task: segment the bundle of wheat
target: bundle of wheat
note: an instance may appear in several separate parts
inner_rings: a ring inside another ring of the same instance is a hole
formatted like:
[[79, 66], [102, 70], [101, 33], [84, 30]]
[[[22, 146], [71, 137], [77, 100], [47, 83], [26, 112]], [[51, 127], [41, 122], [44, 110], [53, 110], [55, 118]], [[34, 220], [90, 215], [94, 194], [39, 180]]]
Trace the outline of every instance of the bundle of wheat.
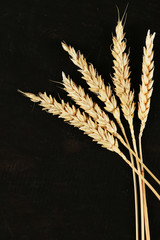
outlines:
[[[113, 63], [114, 72], [111, 80], [113, 80], [115, 95], [110, 85], [105, 85], [104, 81], [92, 64], [88, 64], [85, 58], [80, 51], [76, 52], [74, 48], [62, 41], [62, 47], [70, 55], [72, 62], [76, 65], [89, 86], [89, 90], [95, 93], [100, 100], [105, 104], [104, 110], [96, 103], [92, 99], [84, 90], [81, 86], [77, 86], [69, 76], [67, 77], [62, 71], [62, 77], [64, 89], [80, 108], [76, 108], [73, 104], [72, 106], [62, 100], [60, 103], [50, 95], [40, 93], [37, 95], [30, 93], [19, 91], [22, 93], [34, 102], [39, 102], [43, 109], [54, 115], [58, 115], [73, 126], [77, 127], [103, 147], [120, 155], [125, 162], [132, 168], [135, 200], [136, 240], [139, 239], [138, 206], [138, 198], [136, 177], [136, 173], [139, 179], [140, 202], [141, 216], [141, 239], [144, 240], [146, 235], [146, 239], [150, 240], [150, 235], [148, 213], [145, 188], [146, 184], [160, 201], [160, 196], [152, 186], [146, 179], [144, 175], [144, 168], [159, 185], [160, 182], [146, 166], [143, 162], [141, 142], [142, 135], [147, 119], [149, 111], [152, 92], [154, 63], [153, 60], [153, 41], [156, 33], [152, 34], [148, 30], [146, 41], [143, 53], [142, 76], [142, 84], [140, 88], [138, 108], [138, 116], [141, 122], [139, 137], [139, 155], [137, 149], [137, 144], [134, 132], [134, 126], [133, 121], [135, 109], [134, 92], [131, 88], [130, 70], [129, 63], [129, 55], [126, 51], [126, 42], [123, 23], [123, 16], [122, 19], [119, 18], [115, 30], [115, 36], [112, 37], [113, 43], [111, 51], [114, 58]], [[123, 114], [129, 125], [130, 129], [133, 146], [133, 150], [130, 145], [123, 125], [120, 117], [121, 109]], [[129, 150], [131, 161], [127, 159], [120, 149], [118, 142], [119, 141]], [[106, 111], [113, 114], [115, 121], [110, 120], [109, 116]], [[118, 132], [116, 123], [120, 126], [122, 134]], [[120, 108], [117, 103], [116, 96], [120, 99]], [[135, 158], [136, 166], [133, 158]], [[83, 109], [83, 112], [79, 109]]]

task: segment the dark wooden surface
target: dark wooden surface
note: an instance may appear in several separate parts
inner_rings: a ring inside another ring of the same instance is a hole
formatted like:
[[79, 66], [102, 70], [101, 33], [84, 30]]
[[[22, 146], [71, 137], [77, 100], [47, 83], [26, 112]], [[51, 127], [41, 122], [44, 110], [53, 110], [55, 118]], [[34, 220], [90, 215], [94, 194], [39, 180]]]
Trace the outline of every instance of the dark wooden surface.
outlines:
[[[83, 52], [89, 62], [92, 62], [106, 81], [111, 83], [110, 76], [112, 72], [112, 57], [110, 52], [111, 34], [114, 30], [117, 18], [117, 14], [115, 4], [117, 4], [122, 15], [128, 1], [100, 1], [38, 0], [5, 1], [1, 0], [0, 5], [0, 137], [0, 240], [7, 240], [107, 240], [115, 240], [119, 239], [128, 240], [135, 239], [134, 230], [134, 207], [132, 177], [130, 169], [117, 155], [106, 150], [95, 144], [78, 130], [68, 125], [58, 118], [41, 111], [41, 108], [34, 104], [17, 92], [17, 89], [36, 93], [46, 91], [56, 97], [60, 97], [70, 101], [58, 83], [54, 83], [49, 80], [61, 81], [61, 74], [62, 70], [73, 78], [76, 83], [81, 84], [86, 88], [85, 83], [81, 79], [76, 67], [72, 64], [67, 55], [62, 49], [60, 42], [64, 40]], [[160, 6], [158, 0], [148, 1], [130, 1], [125, 29], [127, 33], [127, 43], [130, 48], [130, 62], [132, 73], [132, 86], [135, 90], [136, 100], [139, 89], [141, 71], [142, 49], [148, 28], [157, 32], [155, 43], [155, 81], [150, 114], [143, 138], [143, 144], [144, 160], [148, 167], [160, 178], [160, 31]], [[160, 240], [160, 203], [147, 188], [147, 194], [151, 232], [151, 240]], [[139, 120], [135, 117], [135, 129], [138, 134]], [[158, 186], [147, 176], [150, 181], [158, 191]], [[128, 128], [127, 124], [124, 120], [125, 127]]]

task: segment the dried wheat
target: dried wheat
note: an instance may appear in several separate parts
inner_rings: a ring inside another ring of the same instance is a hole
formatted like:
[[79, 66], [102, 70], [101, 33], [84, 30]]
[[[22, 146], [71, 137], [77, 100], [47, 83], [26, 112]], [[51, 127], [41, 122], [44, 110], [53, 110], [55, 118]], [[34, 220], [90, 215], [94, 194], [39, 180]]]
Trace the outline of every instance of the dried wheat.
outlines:
[[94, 119], [94, 121], [98, 122], [99, 126], [105, 128], [111, 133], [115, 135], [116, 133], [117, 135], [117, 128], [114, 122], [110, 120], [108, 115], [103, 111], [101, 109], [98, 104], [93, 102], [92, 98], [87, 94], [86, 94], [84, 90], [81, 86], [77, 86], [68, 75], [68, 77], [63, 73], [62, 73], [62, 76], [64, 88], [65, 90], [72, 99], [74, 99], [74, 101]]
[[[108, 112], [112, 113], [121, 129], [122, 132], [124, 136], [126, 142], [129, 148], [130, 148], [129, 142], [126, 135], [125, 130], [121, 121], [120, 116], [120, 110], [118, 106], [117, 107], [117, 102], [115, 96], [112, 92], [111, 85], [105, 86], [104, 81], [97, 71], [93, 66], [93, 64], [88, 65], [86, 60], [83, 55], [79, 52], [81, 51], [76, 52], [74, 48], [70, 46], [69, 46], [64, 42], [62, 42], [62, 46], [64, 50], [68, 52], [71, 57], [72, 62], [80, 68], [79, 72], [81, 72], [83, 76], [82, 78], [85, 79], [90, 88], [89, 88], [92, 92], [96, 93], [100, 100], [101, 99], [105, 104], [105, 108]], [[133, 160], [131, 155], [130, 154], [132, 163], [133, 163]]]
[[[117, 102], [115, 96], [112, 92], [111, 85], [105, 86], [104, 81], [97, 71], [93, 66], [93, 64], [88, 65], [86, 60], [83, 55], [79, 52], [81, 51], [76, 52], [74, 48], [70, 46], [69, 46], [64, 42], [62, 42], [62, 46], [64, 50], [68, 52], [71, 57], [71, 59], [74, 64], [80, 68], [79, 72], [81, 72], [83, 76], [82, 78], [86, 80], [87, 84], [89, 85], [89, 89], [97, 95], [105, 104], [105, 108], [108, 112], [112, 113], [121, 129], [122, 132], [124, 136], [125, 140], [128, 145], [129, 149], [130, 147], [130, 146], [122, 123], [120, 117], [120, 110], [118, 106], [117, 107]], [[133, 160], [131, 155], [130, 154], [132, 163], [133, 163]]]
[[[93, 66], [93, 64], [88, 65], [86, 60], [83, 55], [79, 52], [81, 51], [76, 52], [74, 48], [70, 46], [69, 46], [64, 42], [62, 42], [62, 46], [64, 50], [68, 52], [71, 57], [72, 62], [80, 68], [79, 72], [81, 72], [83, 76], [82, 78], [86, 80], [86, 81], [89, 86], [89, 88], [92, 92], [96, 93], [100, 100], [101, 99], [105, 104], [105, 108], [108, 112], [112, 113], [121, 129], [122, 132], [124, 136], [126, 142], [129, 148], [130, 148], [130, 146], [122, 123], [120, 117], [120, 110], [118, 106], [117, 107], [117, 102], [115, 96], [112, 92], [111, 85], [105, 86], [104, 81], [97, 71]], [[132, 163], [133, 163], [133, 160], [131, 155], [130, 154]]]
[[[150, 107], [150, 102], [153, 89], [152, 84], [153, 86], [153, 77], [154, 67], [153, 54], [154, 56], [153, 47], [153, 43], [155, 36], [155, 32], [154, 34], [150, 34], [150, 30], [148, 30], [145, 43], [145, 47], [143, 49], [143, 54], [142, 73], [142, 84], [140, 87], [139, 99], [138, 108], [138, 116], [141, 121], [140, 131], [139, 136], [139, 148], [140, 158], [143, 164], [142, 147], [141, 140], [144, 128], [145, 128], [146, 122], [147, 120]], [[146, 231], [147, 240], [150, 240], [150, 235], [149, 222], [147, 205], [146, 198], [146, 194], [144, 196], [144, 198], [145, 216], [144, 214], [145, 219]], [[144, 175], [143, 166], [141, 164], [141, 170], [143, 177]], [[145, 186], [143, 183], [143, 188], [144, 194], [145, 192]]]
[[126, 119], [130, 122], [132, 121], [134, 115], [135, 105], [134, 100], [133, 102], [134, 94], [135, 93], [130, 90], [131, 83], [130, 85], [130, 75], [129, 58], [129, 54], [125, 53], [126, 47], [126, 40], [124, 39], [125, 33], [124, 35], [122, 21], [119, 20], [116, 27], [116, 36], [113, 36], [112, 41], [113, 39], [113, 45], [112, 54], [114, 58], [113, 62], [114, 66], [113, 67], [114, 71], [112, 79], [115, 86], [115, 91], [121, 102], [121, 105], [123, 113]]
[[[120, 98], [122, 110], [125, 118], [128, 120], [130, 127], [133, 120], [133, 119], [135, 107], [134, 101], [133, 103], [134, 94], [130, 89], [130, 82], [129, 75], [130, 77], [129, 62], [129, 58], [128, 54], [125, 53], [126, 45], [124, 38], [125, 34], [123, 32], [122, 19], [120, 22], [120, 17], [119, 17], [117, 26], [116, 27], [116, 36], [112, 36], [113, 43], [112, 54], [114, 58], [113, 63], [114, 63], [113, 70], [114, 68], [114, 73], [112, 79], [115, 86], [115, 91], [117, 96]], [[133, 174], [133, 181], [134, 191], [135, 209], [135, 213], [136, 235], [136, 240], [140, 239], [139, 238], [138, 215], [138, 203], [137, 186], [137, 182], [136, 177], [134, 171]], [[120, 121], [119, 126], [120, 126], [122, 131], [125, 138], [125, 140], [129, 147], [130, 147], [130, 145], [123, 126], [121, 122]], [[132, 162], [134, 166], [134, 161], [132, 156], [130, 152], [131, 163]], [[134, 149], [136, 149], [135, 146], [135, 142], [134, 137], [132, 137], [134, 144]], [[119, 15], [119, 11], [117, 8], [118, 12], [118, 17]], [[123, 16], [125, 16], [125, 11]], [[140, 173], [140, 168], [139, 171]]]
[[150, 35], [150, 30], [148, 30], [146, 38], [146, 45], [143, 49], [143, 54], [142, 73], [142, 83], [140, 87], [139, 99], [138, 110], [138, 116], [141, 121], [140, 135], [142, 135], [147, 120], [150, 107], [150, 102], [153, 89], [152, 84], [153, 86], [153, 77], [154, 67], [153, 54], [154, 56], [153, 47], [153, 42], [155, 37], [155, 33], [151, 34]]
[[[156, 33], [152, 34], [148, 30], [145, 46], [143, 50], [142, 79], [142, 84], [140, 88], [138, 108], [138, 116], [141, 122], [139, 137], [139, 145], [140, 159], [138, 156], [133, 124], [133, 120], [135, 108], [134, 97], [134, 91], [131, 91], [130, 74], [129, 59], [129, 55], [126, 51], [126, 41], [122, 23], [123, 19], [126, 15], [126, 9], [121, 20], [118, 17], [118, 22], [115, 30], [116, 34], [112, 37], [113, 43], [111, 51], [114, 58], [113, 63], [114, 72], [112, 78], [115, 88], [115, 94], [119, 97], [123, 114], [129, 124], [134, 150], [131, 149], [122, 123], [120, 117], [120, 110], [115, 96], [110, 85], [105, 86], [104, 81], [92, 64], [88, 64], [85, 58], [80, 51], [76, 52], [74, 48], [63, 42], [62, 46], [69, 54], [73, 63], [79, 67], [82, 74], [88, 85], [90, 90], [96, 94], [99, 99], [105, 103], [105, 110], [112, 113], [120, 127], [124, 136], [124, 140], [117, 131], [116, 123], [110, 120], [108, 115], [100, 108], [84, 90], [81, 86], [77, 86], [69, 77], [66, 77], [64, 73], [62, 74], [64, 87], [68, 94], [85, 112], [81, 112], [80, 109], [61, 100], [61, 103], [57, 102], [55, 98], [50, 95], [40, 93], [37, 96], [30, 93], [22, 93], [34, 102], [39, 102], [43, 109], [54, 115], [58, 115], [73, 126], [77, 127], [99, 144], [111, 151], [118, 153], [127, 164], [132, 168], [135, 199], [136, 233], [136, 240], [139, 240], [138, 225], [138, 208], [136, 182], [136, 173], [139, 178], [141, 213], [141, 240], [145, 240], [144, 229], [144, 220], [145, 218], [146, 240], [150, 240], [149, 224], [145, 188], [145, 183], [160, 200], [160, 196], [145, 178], [144, 175], [144, 168], [160, 185], [160, 182], [144, 164], [143, 161], [141, 140], [148, 116], [152, 92], [154, 64], [153, 59], [153, 41]], [[118, 144], [118, 139], [130, 151], [131, 163], [120, 150]], [[135, 156], [137, 165], [137, 169], [135, 168], [134, 163], [133, 156]]]
[[89, 85], [89, 89], [97, 95], [99, 99], [105, 103], [105, 109], [109, 112], [113, 113], [114, 117], [120, 121], [120, 111], [118, 105], [117, 107], [117, 102], [115, 97], [113, 93], [112, 92], [110, 85], [106, 86], [105, 87], [104, 81], [92, 64], [89, 64], [88, 66], [86, 59], [80, 51], [76, 52], [74, 48], [70, 46], [69, 47], [66, 43], [62, 42], [62, 46], [64, 50], [68, 52], [71, 57], [72, 62], [81, 69], [79, 70], [82, 74], [83, 76], [82, 78], [86, 80], [87, 84]]
[[59, 115], [59, 117], [64, 119], [64, 121], [68, 121], [71, 125], [73, 125], [83, 131], [84, 131], [84, 133], [93, 138], [93, 140], [100, 144], [105, 148], [106, 148], [111, 151], [119, 151], [118, 148], [118, 141], [114, 138], [112, 134], [110, 134], [107, 130], [102, 128], [94, 121], [88, 116], [83, 112], [82, 114], [79, 109], [80, 108], [76, 109], [75, 105], [70, 106], [69, 103], [65, 103], [62, 99], [61, 102], [62, 103], [58, 103], [54, 97], [53, 99], [51, 95], [47, 96], [46, 92], [43, 94], [41, 93], [37, 96], [31, 93], [25, 93], [21, 92], [26, 96], [28, 97], [34, 102], [40, 102], [40, 106], [42, 106], [44, 111], [45, 110], [54, 115]]
[[[65, 90], [72, 99], [86, 112], [97, 122], [100, 127], [105, 128], [112, 134], [121, 141], [121, 142], [137, 159], [140, 163], [140, 159], [137, 158], [137, 156], [132, 150], [125, 142], [118, 132], [117, 133], [117, 128], [114, 122], [110, 120], [108, 115], [103, 111], [101, 109], [98, 104], [93, 102], [92, 98], [87, 94], [86, 94], [84, 90], [81, 86], [77, 86], [68, 75], [68, 78], [62, 71], [62, 76], [64, 88]], [[160, 181], [154, 176], [146, 166], [144, 166], [144, 167], [149, 174], [154, 178], [156, 182], [160, 185]]]
[[65, 103], [62, 99], [61, 102], [62, 103], [58, 103], [54, 97], [53, 99], [51, 95], [49, 95], [48, 97], [46, 93], [39, 93], [39, 95], [37, 95], [30, 93], [26, 93], [19, 90], [21, 93], [28, 97], [31, 101], [36, 102], [40, 102], [40, 104], [39, 105], [43, 107], [42, 109], [54, 115], [59, 115], [59, 117], [70, 123], [72, 125], [79, 128], [81, 130], [99, 144], [103, 147], [120, 155], [122, 158], [133, 170], [145, 183], [160, 201], [160, 196], [152, 186], [137, 170], [134, 166], [125, 156], [120, 150], [118, 146], [118, 142], [116, 138], [105, 129], [99, 127], [97, 123], [92, 120], [91, 117], [87, 116], [84, 112], [82, 114], [79, 109], [80, 108], [76, 109], [75, 105], [70, 106], [69, 103]]
[[[135, 104], [133, 100], [134, 98], [134, 93], [131, 89], [130, 78], [129, 55], [125, 52], [126, 50], [126, 40], [124, 39], [125, 35], [123, 28], [122, 20], [118, 19], [118, 22], [115, 30], [116, 34], [116, 35], [112, 37], [113, 44], [112, 53], [112, 54], [114, 58], [113, 62], [114, 66], [113, 67], [114, 71], [112, 79], [115, 86], [115, 91], [121, 102], [121, 106], [124, 116], [128, 122], [130, 128], [133, 145], [135, 153], [138, 155], [135, 137], [133, 125], [133, 120], [135, 108]], [[144, 222], [143, 193], [142, 182], [140, 178], [139, 179], [140, 194], [141, 212], [141, 239], [144, 240]], [[136, 238], [138, 240], [138, 226], [137, 228], [138, 223], [136, 222]], [[138, 172], [140, 173], [140, 166], [138, 162], [136, 160]], [[134, 188], [136, 184], [135, 180], [135, 177], [133, 175], [134, 181]], [[136, 221], [137, 221], [138, 221], [138, 217], [136, 215]]]

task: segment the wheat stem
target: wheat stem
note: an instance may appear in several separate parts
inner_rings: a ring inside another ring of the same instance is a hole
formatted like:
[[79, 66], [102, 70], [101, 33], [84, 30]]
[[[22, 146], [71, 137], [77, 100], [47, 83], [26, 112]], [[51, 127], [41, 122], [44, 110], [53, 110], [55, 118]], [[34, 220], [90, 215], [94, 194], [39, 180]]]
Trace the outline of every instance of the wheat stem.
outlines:
[[[113, 45], [112, 54], [114, 58], [113, 62], [114, 66], [113, 67], [114, 71], [112, 79], [115, 86], [115, 91], [121, 102], [121, 106], [124, 116], [125, 117], [129, 124], [134, 150], [137, 155], [137, 150], [136, 143], [133, 126], [133, 119], [135, 107], [135, 104], [133, 100], [134, 96], [134, 91], [133, 93], [130, 89], [131, 86], [130, 81], [130, 75], [129, 58], [129, 54], [125, 53], [126, 47], [126, 41], [124, 38], [125, 34], [123, 31], [123, 25], [121, 20], [119, 18], [115, 31], [117, 36], [113, 36], [112, 41], [113, 39]], [[141, 179], [139, 178], [140, 197], [141, 215], [141, 239], [144, 240], [144, 217], [143, 196], [143, 192]], [[137, 160], [136, 160], [138, 172], [140, 172], [140, 166]]]
[[[142, 179], [139, 178], [139, 182], [140, 196], [141, 212], [141, 239], [143, 240], [145, 239], [145, 235], [144, 233], [145, 229], [144, 220], [144, 194], [143, 189], [142, 185], [143, 187], [143, 183]], [[136, 143], [134, 131], [133, 125], [133, 121], [129, 123], [131, 134], [134, 150], [137, 156], [138, 156], [138, 153]], [[141, 172], [140, 165], [138, 161], [135, 162], [137, 162], [137, 166], [138, 172]], [[137, 158], [136, 159], [137, 161]]]
[[128, 160], [126, 158], [122, 153], [119, 154], [125, 161], [134, 171], [140, 178], [140, 179], [144, 181], [144, 182], [150, 189], [155, 195], [160, 201], [160, 196], [157, 192], [145, 178], [140, 174], [139, 175], [139, 171], [134, 167], [133, 167], [132, 163]]
[[[144, 194], [143, 198], [144, 204], [144, 214], [145, 226], [146, 236], [146, 240], [150, 240], [150, 229], [149, 224], [148, 209], [147, 205], [146, 194], [145, 185], [143, 181], [142, 180], [142, 185]], [[144, 178], [144, 174], [143, 159], [142, 150], [141, 135], [139, 135], [139, 152], [141, 163], [141, 173], [143, 176]]]
[[[143, 131], [145, 127], [148, 116], [150, 105], [151, 97], [153, 89], [152, 84], [153, 86], [153, 77], [154, 67], [153, 54], [154, 56], [153, 47], [153, 43], [155, 36], [155, 32], [154, 34], [150, 34], [150, 30], [148, 30], [145, 43], [145, 47], [143, 49], [143, 54], [142, 73], [142, 84], [140, 87], [139, 99], [138, 110], [138, 116], [141, 121], [140, 131], [139, 136], [139, 150], [141, 162], [143, 162], [142, 149], [142, 144], [141, 142]], [[146, 195], [144, 197], [145, 217], [146, 232], [147, 240], [150, 240], [150, 230], [149, 225], [148, 210], [147, 206]], [[143, 167], [141, 164], [141, 170], [144, 176], [144, 174]], [[145, 184], [143, 188], [144, 190], [145, 193]]]
[[121, 136], [117, 133], [118, 134], [114, 134], [114, 136], [118, 138], [121, 142], [134, 156], [137, 160], [143, 167], [154, 180], [160, 185], [160, 182], [157, 178], [147, 167], [143, 162], [141, 162], [140, 158], [135, 153], [126, 143]]
[[[134, 191], [134, 196], [135, 212], [135, 222], [136, 236], [136, 240], [139, 240], [139, 219], [138, 214], [139, 216], [138, 211], [138, 202], [137, 185], [136, 175], [132, 168], [133, 183]], [[125, 147], [128, 148], [130, 156], [131, 162], [133, 165], [134, 167], [134, 161], [133, 157], [132, 153], [133, 154], [128, 140], [125, 130], [122, 123], [121, 122], [120, 120], [119, 125], [120, 127], [122, 132], [125, 139]], [[122, 139], [121, 144], [123, 141], [123, 146], [124, 144], [123, 140]], [[139, 157], [136, 154], [134, 155], [137, 157]]]

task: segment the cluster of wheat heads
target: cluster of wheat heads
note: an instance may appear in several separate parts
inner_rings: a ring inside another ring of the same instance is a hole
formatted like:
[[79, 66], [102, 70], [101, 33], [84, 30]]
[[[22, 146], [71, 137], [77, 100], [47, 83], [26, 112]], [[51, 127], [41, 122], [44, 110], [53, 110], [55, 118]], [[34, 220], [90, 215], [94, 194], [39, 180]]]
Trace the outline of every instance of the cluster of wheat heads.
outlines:
[[[139, 151], [137, 148], [137, 143], [134, 132], [134, 126], [133, 122], [136, 105], [134, 101], [134, 92], [131, 88], [130, 70], [129, 61], [129, 55], [126, 51], [126, 41], [123, 23], [123, 19], [118, 18], [118, 21], [115, 30], [115, 36], [111, 37], [113, 42], [111, 52], [113, 56], [113, 73], [112, 78], [114, 86], [113, 91], [111, 86], [104, 83], [104, 81], [92, 64], [88, 64], [83, 54], [79, 51], [76, 52], [74, 48], [62, 41], [62, 47], [69, 54], [72, 61], [79, 69], [78, 71], [82, 73], [82, 78], [86, 81], [89, 87], [89, 90], [96, 94], [99, 99], [104, 103], [104, 110], [95, 102], [92, 99], [81, 86], [77, 86], [71, 78], [62, 73], [62, 79], [64, 88], [67, 93], [75, 102], [80, 107], [78, 108], [63, 101], [59, 102], [49, 94], [49, 96], [45, 93], [40, 93], [36, 95], [31, 93], [19, 91], [32, 100], [34, 102], [40, 102], [40, 106], [49, 113], [59, 116], [72, 125], [77, 127], [103, 147], [118, 154], [132, 169], [134, 190], [135, 210], [135, 226], [136, 240], [140, 240], [139, 225], [141, 226], [141, 240], [150, 240], [150, 234], [146, 194], [145, 186], [148, 186], [150, 190], [154, 193], [156, 197], [160, 200], [160, 196], [150, 183], [145, 179], [144, 171], [147, 171], [150, 176], [160, 185], [160, 182], [152, 172], [147, 167], [143, 162], [141, 142], [142, 135], [147, 119], [150, 107], [150, 103], [152, 92], [154, 63], [153, 60], [153, 41], [156, 33], [152, 34], [148, 30], [143, 53], [142, 74], [138, 105], [138, 116], [141, 121], [139, 136]], [[120, 116], [122, 113], [129, 125], [133, 147], [130, 145]], [[119, 142], [123, 144], [128, 150], [130, 154], [130, 160], [128, 160], [124, 153], [120, 149]], [[109, 114], [113, 114], [115, 120], [110, 120]], [[139, 216], [139, 208], [141, 215], [141, 223], [138, 222]], [[118, 106], [117, 99], [118, 96], [120, 102], [120, 106]], [[120, 134], [117, 129], [118, 125], [121, 130]], [[139, 187], [137, 185], [137, 179], [138, 177]], [[139, 196], [140, 201], [137, 200]]]

